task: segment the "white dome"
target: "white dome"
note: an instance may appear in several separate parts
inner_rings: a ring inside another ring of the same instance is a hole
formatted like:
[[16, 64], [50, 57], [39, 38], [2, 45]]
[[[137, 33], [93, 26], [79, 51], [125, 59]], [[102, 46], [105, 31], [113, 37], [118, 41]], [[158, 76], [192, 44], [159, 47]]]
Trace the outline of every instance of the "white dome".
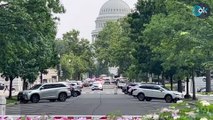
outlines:
[[131, 10], [127, 3], [126, 3], [122, 0], [108, 0], [101, 8], [98, 16], [95, 22], [96, 23], [96, 27], [95, 30], [92, 31], [92, 40], [94, 41], [97, 37], [98, 33], [103, 29], [106, 24], [106, 22], [111, 21], [115, 21], [119, 19], [124, 17], [131, 12]]
[[110, 0], [108, 1], [102, 6], [100, 10], [99, 15], [110, 14], [125, 14], [125, 15], [129, 13], [130, 13], [130, 8], [127, 3], [126, 3], [122, 0]]

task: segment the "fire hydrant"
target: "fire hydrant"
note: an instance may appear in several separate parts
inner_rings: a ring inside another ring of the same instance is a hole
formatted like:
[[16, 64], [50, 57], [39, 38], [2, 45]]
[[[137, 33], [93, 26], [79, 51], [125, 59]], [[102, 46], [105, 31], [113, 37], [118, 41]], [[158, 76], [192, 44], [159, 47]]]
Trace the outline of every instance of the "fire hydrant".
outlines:
[[6, 100], [5, 96], [0, 96], [0, 115], [5, 115], [6, 111]]

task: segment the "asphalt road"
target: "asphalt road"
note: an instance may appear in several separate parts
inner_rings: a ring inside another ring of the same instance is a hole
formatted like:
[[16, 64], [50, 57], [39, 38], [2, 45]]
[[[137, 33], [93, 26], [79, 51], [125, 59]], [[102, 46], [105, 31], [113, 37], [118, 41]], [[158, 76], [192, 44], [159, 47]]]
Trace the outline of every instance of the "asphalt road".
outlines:
[[104, 91], [92, 91], [88, 88], [84, 89], [83, 88], [83, 93], [81, 96], [74, 98], [67, 99], [67, 101], [65, 102], [57, 102], [41, 101], [38, 103], [19, 104], [14, 106], [8, 106], [6, 109], [6, 114], [9, 115], [41, 115], [45, 114], [52, 115], [105, 115], [109, 113], [115, 112], [119, 112], [124, 115], [142, 115], [152, 113], [157, 111], [164, 107], [168, 107], [170, 104], [167, 103], [163, 100], [153, 100], [150, 102], [143, 101], [143, 102], [139, 101], [135, 98], [131, 96], [123, 94], [120, 90], [119, 90], [117, 95], [114, 95], [114, 89], [110, 88], [104, 89]]

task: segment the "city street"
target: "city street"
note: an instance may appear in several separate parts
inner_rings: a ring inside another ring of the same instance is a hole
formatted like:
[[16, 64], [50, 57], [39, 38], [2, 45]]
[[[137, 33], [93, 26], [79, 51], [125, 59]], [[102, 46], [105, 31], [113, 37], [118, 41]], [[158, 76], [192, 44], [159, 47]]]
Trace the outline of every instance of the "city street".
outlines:
[[7, 115], [16, 115], [20, 114], [25, 115], [39, 115], [43, 114], [54, 115], [105, 115], [109, 113], [115, 112], [119, 112], [123, 114], [124, 115], [142, 115], [150, 113], [153, 113], [163, 107], [167, 107], [171, 104], [166, 103], [164, 100], [154, 100], [150, 102], [145, 101], [143, 102], [139, 101], [131, 96], [123, 94], [119, 88], [118, 92], [115, 96], [113, 86], [107, 86], [109, 85], [105, 86], [103, 91], [91, 91], [90, 88], [84, 88], [81, 96], [74, 98], [73, 97], [69, 99], [68, 98], [66, 102], [59, 102], [39, 101], [41, 102], [35, 104], [31, 103], [25, 104], [20, 104], [12, 106], [8, 106], [7, 109]]

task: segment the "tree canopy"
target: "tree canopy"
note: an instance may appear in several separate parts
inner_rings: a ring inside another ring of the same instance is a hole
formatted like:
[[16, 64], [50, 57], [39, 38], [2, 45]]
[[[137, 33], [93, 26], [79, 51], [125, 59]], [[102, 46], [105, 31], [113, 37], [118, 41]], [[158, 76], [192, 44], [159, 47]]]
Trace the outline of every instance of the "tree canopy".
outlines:
[[62, 39], [57, 41], [57, 50], [61, 57], [61, 62], [63, 74], [63, 79], [71, 79], [80, 80], [82, 76], [83, 73], [91, 72], [94, 67], [93, 62], [94, 64], [93, 57], [94, 59], [94, 54], [92, 51], [92, 47], [88, 40], [79, 38], [79, 31], [73, 30], [69, 32], [68, 32], [65, 34], [64, 34]]
[[[1, 52], [0, 57], [1, 57], [0, 64], [0, 68], [2, 75], [6, 80], [10, 80], [10, 91], [12, 87], [12, 82], [14, 78], [18, 77], [22, 77], [24, 79], [29, 79], [30, 81], [35, 80], [36, 76], [38, 72], [48, 68], [55, 65], [57, 59], [54, 51], [55, 47], [56, 25], [56, 18], [52, 17], [54, 13], [61, 13], [65, 11], [63, 7], [58, 0], [32, 0], [26, 1], [18, 0], [14, 1], [8, 0], [3, 0], [0, 4], [0, 16], [1, 14], [0, 23], [0, 44], [1, 44], [0, 48]], [[11, 90], [9, 96], [11, 98]]]

